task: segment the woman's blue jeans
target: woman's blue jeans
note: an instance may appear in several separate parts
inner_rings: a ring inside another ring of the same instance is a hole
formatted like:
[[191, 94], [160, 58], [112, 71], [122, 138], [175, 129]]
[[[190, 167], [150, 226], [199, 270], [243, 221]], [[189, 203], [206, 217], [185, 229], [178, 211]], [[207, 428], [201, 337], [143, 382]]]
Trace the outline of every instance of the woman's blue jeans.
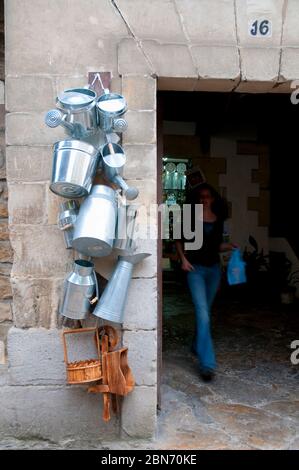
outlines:
[[216, 369], [216, 361], [211, 333], [210, 320], [212, 304], [216, 295], [221, 279], [221, 269], [218, 263], [211, 266], [205, 266], [197, 264], [193, 265], [195, 270], [187, 273], [187, 279], [193, 302], [195, 308], [196, 322], [196, 327], [193, 345], [198, 357], [201, 368]]

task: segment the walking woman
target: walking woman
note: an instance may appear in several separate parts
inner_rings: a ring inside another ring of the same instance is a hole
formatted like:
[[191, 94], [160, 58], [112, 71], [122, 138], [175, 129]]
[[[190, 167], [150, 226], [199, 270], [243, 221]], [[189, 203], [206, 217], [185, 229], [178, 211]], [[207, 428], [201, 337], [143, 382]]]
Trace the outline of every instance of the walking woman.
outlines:
[[191, 203], [193, 210], [195, 204], [203, 204], [203, 243], [201, 248], [197, 250], [190, 250], [185, 253], [183, 240], [176, 240], [176, 246], [177, 252], [181, 261], [181, 268], [187, 272], [187, 280], [195, 310], [196, 322], [196, 328], [192, 347], [192, 351], [198, 356], [200, 367], [200, 374], [203, 380], [207, 381], [212, 379], [214, 375], [216, 367], [216, 361], [211, 333], [210, 321], [212, 304], [216, 295], [221, 279], [221, 269], [219, 252], [229, 251], [237, 246], [231, 243], [223, 243], [223, 227], [224, 221], [227, 217], [227, 206], [224, 200], [212, 186], [207, 183], [202, 183], [191, 192], [189, 203]]

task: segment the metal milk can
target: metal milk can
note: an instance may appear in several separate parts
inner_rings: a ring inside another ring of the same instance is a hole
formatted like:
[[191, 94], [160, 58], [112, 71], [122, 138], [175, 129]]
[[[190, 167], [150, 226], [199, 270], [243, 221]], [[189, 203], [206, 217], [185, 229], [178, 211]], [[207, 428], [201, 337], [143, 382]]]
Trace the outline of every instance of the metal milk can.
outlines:
[[101, 128], [105, 133], [118, 132], [124, 132], [127, 128], [127, 124], [126, 120], [121, 117], [127, 110], [127, 106], [125, 98], [121, 95], [116, 93], [105, 93], [97, 99], [97, 110], [99, 118], [99, 124]]
[[107, 256], [112, 250], [115, 234], [117, 215], [117, 208], [116, 191], [105, 185], [94, 185], [89, 196], [85, 199], [81, 205], [75, 224], [72, 247], [79, 252], [92, 257], [98, 257]]
[[65, 278], [64, 287], [63, 299], [59, 308], [59, 313], [65, 317], [77, 320], [85, 319], [90, 311], [91, 305], [97, 299], [93, 299], [95, 292], [98, 299], [98, 285], [93, 263], [89, 261], [81, 259], [78, 259], [74, 261], [73, 271]]
[[93, 180], [97, 169], [99, 158], [99, 152], [95, 147], [85, 142], [77, 140], [65, 140], [57, 142], [54, 146], [54, 150], [52, 172], [52, 178], [50, 186], [51, 191], [65, 198], [79, 198], [88, 195], [91, 189]]

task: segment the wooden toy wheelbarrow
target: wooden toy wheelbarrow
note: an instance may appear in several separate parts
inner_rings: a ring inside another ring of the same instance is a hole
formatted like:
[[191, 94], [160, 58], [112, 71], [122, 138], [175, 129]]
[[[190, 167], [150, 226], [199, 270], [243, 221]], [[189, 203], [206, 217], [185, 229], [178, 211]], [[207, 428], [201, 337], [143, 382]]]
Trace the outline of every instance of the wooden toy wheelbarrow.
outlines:
[[103, 411], [103, 421], [110, 421], [110, 403], [111, 401], [113, 413], [119, 413], [119, 406], [118, 397], [126, 395], [134, 389], [135, 383], [134, 378], [128, 363], [128, 348], [122, 348], [112, 351], [111, 350], [118, 344], [118, 337], [114, 328], [110, 326], [104, 326], [99, 331], [101, 338], [102, 378], [102, 383], [89, 386], [88, 391], [90, 393], [102, 393], [104, 406]]

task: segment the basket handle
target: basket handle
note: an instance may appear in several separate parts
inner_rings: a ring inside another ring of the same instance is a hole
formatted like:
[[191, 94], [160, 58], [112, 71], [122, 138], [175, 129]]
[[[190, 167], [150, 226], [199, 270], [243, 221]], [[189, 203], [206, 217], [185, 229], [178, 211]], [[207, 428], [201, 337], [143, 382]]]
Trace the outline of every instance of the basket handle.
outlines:
[[66, 340], [66, 335], [68, 334], [72, 334], [90, 332], [95, 332], [97, 353], [100, 361], [101, 356], [100, 349], [100, 345], [98, 336], [97, 332], [97, 328], [91, 327], [89, 328], [83, 328], [67, 330], [63, 331], [62, 337], [63, 339], [64, 359], [64, 360], [67, 365], [68, 361], [68, 358]]

